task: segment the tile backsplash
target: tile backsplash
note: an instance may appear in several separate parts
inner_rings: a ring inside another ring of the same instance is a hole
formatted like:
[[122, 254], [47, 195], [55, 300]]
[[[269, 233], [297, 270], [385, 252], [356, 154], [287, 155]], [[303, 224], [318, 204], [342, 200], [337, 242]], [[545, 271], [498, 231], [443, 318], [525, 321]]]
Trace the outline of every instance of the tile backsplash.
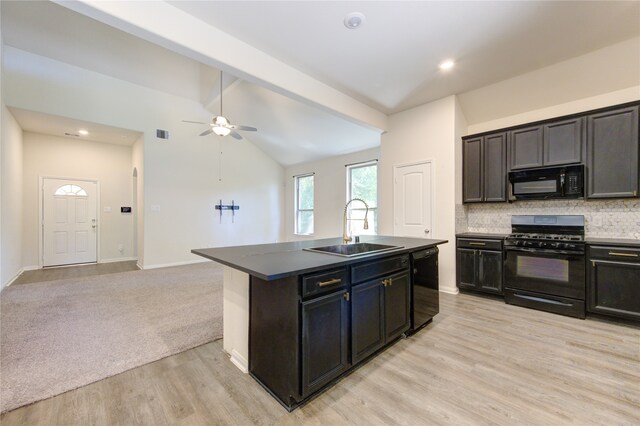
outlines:
[[456, 232], [511, 233], [511, 215], [585, 215], [586, 237], [607, 238], [629, 238], [640, 239], [640, 199], [626, 199], [624, 200], [600, 200], [596, 201], [572, 200], [523, 201], [509, 203], [496, 203], [456, 205]]

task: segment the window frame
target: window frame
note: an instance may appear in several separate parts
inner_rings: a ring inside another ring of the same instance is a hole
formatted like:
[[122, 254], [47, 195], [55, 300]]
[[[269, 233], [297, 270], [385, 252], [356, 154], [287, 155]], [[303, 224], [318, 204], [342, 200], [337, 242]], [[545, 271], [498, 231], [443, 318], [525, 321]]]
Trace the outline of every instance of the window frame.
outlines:
[[[315, 173], [308, 173], [304, 174], [292, 176], [294, 177], [294, 235], [309, 236], [314, 235], [315, 229], [315, 215], [314, 211], [315, 207]], [[312, 202], [313, 208], [309, 209], [301, 209], [299, 196], [300, 196], [299, 186], [300, 179], [309, 178], [310, 176], [312, 179], [313, 189], [313, 193]], [[312, 212], [314, 216], [311, 225], [312, 231], [309, 233], [303, 233], [299, 232], [299, 212]]]
[[[352, 191], [352, 171], [361, 168], [375, 166], [376, 168], [376, 177], [379, 170], [378, 165], [378, 159], [372, 160], [346, 165], [346, 202], [349, 202], [353, 198]], [[371, 234], [366, 235], [378, 235], [378, 210], [377, 199], [379, 195], [379, 189], [378, 180], [376, 180], [376, 206], [374, 207], [369, 206], [369, 212], [368, 219], [375, 215], [376, 219], [374, 222], [374, 227]], [[363, 217], [366, 210], [366, 208], [362, 203], [354, 202], [349, 207], [350, 210], [363, 211]], [[351, 225], [349, 222], [348, 228], [350, 236], [352, 232]]]

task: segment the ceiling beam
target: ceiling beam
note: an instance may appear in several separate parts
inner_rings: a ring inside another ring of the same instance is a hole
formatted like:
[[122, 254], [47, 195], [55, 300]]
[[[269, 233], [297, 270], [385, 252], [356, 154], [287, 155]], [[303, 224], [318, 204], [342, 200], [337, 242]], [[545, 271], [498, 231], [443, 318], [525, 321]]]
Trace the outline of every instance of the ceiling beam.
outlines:
[[328, 112], [372, 129], [385, 131], [387, 126], [387, 115], [321, 82], [254, 47], [210, 25], [163, 1], [143, 2], [109, 2], [90, 0], [81, 0], [72, 2], [61, 0], [53, 0], [58, 4], [141, 38], [159, 45], [211, 66], [221, 69], [249, 82], [254, 83], [289, 97], [320, 108]]

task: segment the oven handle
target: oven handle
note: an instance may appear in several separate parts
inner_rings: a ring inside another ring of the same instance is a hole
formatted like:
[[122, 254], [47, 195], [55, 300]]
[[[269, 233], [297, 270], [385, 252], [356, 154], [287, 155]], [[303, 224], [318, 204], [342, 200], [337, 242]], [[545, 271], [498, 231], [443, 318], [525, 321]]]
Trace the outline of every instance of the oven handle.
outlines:
[[545, 249], [537, 249], [523, 248], [509, 247], [505, 247], [505, 251], [512, 251], [543, 254], [547, 253], [552, 254], [578, 255], [584, 255], [584, 251], [567, 251], [563, 250]]

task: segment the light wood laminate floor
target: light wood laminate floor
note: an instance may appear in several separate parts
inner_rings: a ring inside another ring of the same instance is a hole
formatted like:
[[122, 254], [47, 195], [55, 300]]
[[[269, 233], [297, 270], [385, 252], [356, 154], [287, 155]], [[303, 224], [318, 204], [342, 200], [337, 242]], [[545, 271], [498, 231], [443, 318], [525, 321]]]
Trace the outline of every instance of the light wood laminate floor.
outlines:
[[501, 301], [463, 294], [457, 295], [441, 294], [441, 311], [432, 324], [414, 336], [400, 341], [301, 408], [289, 414], [251, 378], [234, 367], [223, 352], [221, 342], [214, 342], [5, 414], [1, 419], [2, 425], [131, 425], [135, 424], [220, 425], [280, 424], [285, 425], [367, 425], [390, 424], [419, 425], [556, 425], [573, 424], [640, 425], [640, 328], [595, 320], [580, 320], [507, 305]]
[[46, 268], [23, 272], [11, 285], [17, 285], [56, 280], [78, 278], [122, 272], [134, 271], [139, 270], [135, 261], [129, 261], [91, 264], [72, 266]]

